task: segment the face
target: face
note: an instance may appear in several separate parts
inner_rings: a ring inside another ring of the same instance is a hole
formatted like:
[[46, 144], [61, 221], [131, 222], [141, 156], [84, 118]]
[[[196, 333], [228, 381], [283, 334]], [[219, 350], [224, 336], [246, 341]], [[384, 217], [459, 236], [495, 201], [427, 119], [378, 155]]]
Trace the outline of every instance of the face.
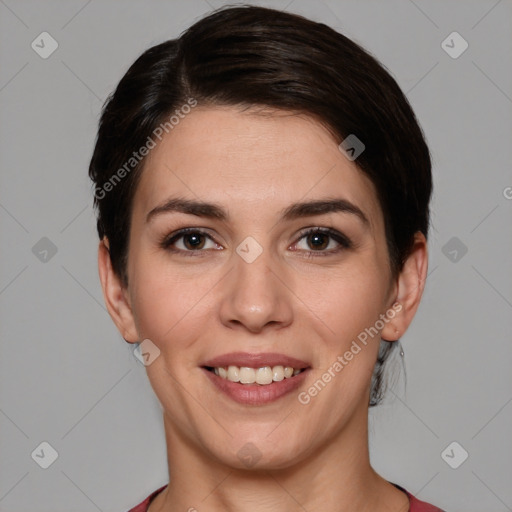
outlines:
[[[321, 446], [346, 436], [364, 436], [371, 377], [381, 338], [393, 339], [400, 313], [392, 307], [397, 298], [399, 281], [391, 276], [382, 214], [373, 184], [339, 150], [335, 141], [321, 125], [309, 118], [280, 112], [265, 115], [229, 108], [196, 108], [177, 125], [149, 155], [134, 198], [128, 257], [128, 287], [122, 291], [128, 309], [115, 320], [127, 341], [150, 340], [161, 353], [146, 369], [150, 382], [164, 410], [167, 430], [175, 437], [213, 461], [242, 469], [251, 459], [263, 468], [285, 468], [306, 458]], [[286, 366], [301, 372], [290, 377]]]

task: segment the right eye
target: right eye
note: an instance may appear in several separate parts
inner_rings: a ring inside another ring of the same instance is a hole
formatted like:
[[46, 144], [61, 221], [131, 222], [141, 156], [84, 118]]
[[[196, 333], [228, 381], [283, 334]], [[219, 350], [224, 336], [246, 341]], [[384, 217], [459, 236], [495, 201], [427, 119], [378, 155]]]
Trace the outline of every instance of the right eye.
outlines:
[[196, 228], [183, 228], [176, 232], [164, 237], [160, 244], [163, 249], [176, 253], [181, 253], [187, 256], [199, 256], [205, 247], [208, 240], [214, 244], [214, 247], [210, 247], [209, 249], [219, 250], [219, 245], [212, 239], [210, 235], [203, 231]]

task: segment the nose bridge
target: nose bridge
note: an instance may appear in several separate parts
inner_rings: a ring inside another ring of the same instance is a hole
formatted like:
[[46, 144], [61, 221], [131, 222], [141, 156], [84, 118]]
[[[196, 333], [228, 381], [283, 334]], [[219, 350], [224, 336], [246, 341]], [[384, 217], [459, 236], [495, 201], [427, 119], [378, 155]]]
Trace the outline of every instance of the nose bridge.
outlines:
[[235, 273], [241, 277], [250, 279], [256, 275], [267, 275], [272, 273], [270, 270], [278, 264], [276, 256], [272, 251], [271, 242], [271, 233], [258, 232], [255, 236], [248, 235], [236, 246], [233, 255], [233, 262], [235, 266]]
[[269, 303], [275, 300], [275, 296], [278, 291], [274, 289], [276, 285], [272, 267], [276, 266], [275, 257], [274, 259], [269, 248], [263, 248], [253, 237], [247, 237], [237, 248], [233, 259], [235, 267], [234, 274], [236, 281], [235, 287], [239, 303], [244, 304], [254, 312], [258, 311], [262, 311], [267, 307]]
[[252, 237], [247, 237], [237, 247], [233, 257], [234, 270], [230, 273], [230, 284], [229, 289], [223, 299], [223, 304], [221, 309], [222, 321], [227, 325], [242, 325], [253, 332], [261, 330], [266, 324], [285, 325], [291, 321], [291, 306], [285, 288], [275, 274], [279, 275], [281, 266], [272, 251], [259, 243]]

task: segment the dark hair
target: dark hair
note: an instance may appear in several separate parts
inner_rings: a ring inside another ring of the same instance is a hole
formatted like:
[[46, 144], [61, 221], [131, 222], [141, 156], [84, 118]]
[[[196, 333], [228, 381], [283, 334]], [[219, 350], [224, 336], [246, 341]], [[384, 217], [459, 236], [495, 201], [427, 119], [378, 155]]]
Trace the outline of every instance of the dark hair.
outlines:
[[[397, 275], [410, 252], [415, 232], [419, 231], [428, 236], [429, 206], [432, 184], [430, 155], [422, 131], [406, 98], [395, 81], [379, 62], [356, 43], [325, 25], [294, 14], [253, 6], [220, 8], [193, 25], [179, 37], [148, 49], [134, 62], [104, 105], [88, 174], [95, 183], [95, 203], [98, 213], [97, 227], [100, 238], [107, 237], [113, 269], [126, 286], [128, 282], [126, 270], [132, 200], [145, 160], [134, 152], [147, 146], [161, 125], [168, 131], [174, 127], [169, 116], [177, 117], [188, 104], [249, 107], [258, 106], [305, 114], [325, 125], [339, 145], [348, 135], [355, 135], [366, 147], [354, 163], [374, 184], [383, 213], [392, 274]], [[382, 366], [396, 343], [382, 342], [373, 378], [370, 405], [378, 403], [382, 396]]]

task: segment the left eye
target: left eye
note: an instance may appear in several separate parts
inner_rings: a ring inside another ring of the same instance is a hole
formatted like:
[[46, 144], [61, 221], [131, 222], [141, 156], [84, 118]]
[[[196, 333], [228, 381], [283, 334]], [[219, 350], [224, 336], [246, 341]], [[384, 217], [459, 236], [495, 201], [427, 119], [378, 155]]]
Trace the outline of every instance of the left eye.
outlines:
[[[307, 247], [300, 249], [310, 253], [316, 252], [319, 253], [330, 253], [337, 252], [343, 248], [350, 248], [351, 244], [349, 240], [344, 235], [333, 230], [316, 228], [303, 233], [298, 241], [305, 240]], [[298, 246], [299, 242], [294, 245]]]

